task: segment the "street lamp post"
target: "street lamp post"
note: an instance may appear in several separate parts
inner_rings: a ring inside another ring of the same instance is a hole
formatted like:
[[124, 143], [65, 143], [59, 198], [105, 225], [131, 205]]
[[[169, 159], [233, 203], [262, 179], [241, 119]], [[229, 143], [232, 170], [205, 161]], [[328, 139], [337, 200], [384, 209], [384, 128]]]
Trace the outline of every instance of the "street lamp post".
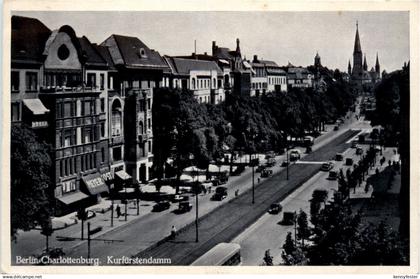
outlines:
[[286, 162], [287, 160], [286, 169], [286, 180], [289, 180], [289, 163], [290, 165], [289, 158], [289, 147], [288, 143], [286, 143], [287, 147], [286, 148]]
[[125, 221], [127, 221], [127, 208], [128, 204], [127, 195], [127, 185], [125, 182]]
[[112, 196], [111, 198], [111, 227], [113, 227], [114, 211], [114, 200]]

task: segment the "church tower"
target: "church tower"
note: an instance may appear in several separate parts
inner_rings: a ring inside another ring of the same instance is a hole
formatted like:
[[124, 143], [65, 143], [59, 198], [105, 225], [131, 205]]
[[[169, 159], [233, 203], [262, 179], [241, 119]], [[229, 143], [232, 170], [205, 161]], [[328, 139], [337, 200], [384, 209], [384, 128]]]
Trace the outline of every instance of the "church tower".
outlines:
[[377, 52], [376, 59], [375, 70], [378, 75], [380, 74], [380, 66], [378, 57], [378, 53]]
[[353, 58], [353, 67], [352, 76], [357, 79], [357, 78], [361, 79], [363, 75], [363, 68], [362, 61], [363, 57], [359, 35], [358, 28], [358, 23], [356, 23], [356, 31], [354, 47]]

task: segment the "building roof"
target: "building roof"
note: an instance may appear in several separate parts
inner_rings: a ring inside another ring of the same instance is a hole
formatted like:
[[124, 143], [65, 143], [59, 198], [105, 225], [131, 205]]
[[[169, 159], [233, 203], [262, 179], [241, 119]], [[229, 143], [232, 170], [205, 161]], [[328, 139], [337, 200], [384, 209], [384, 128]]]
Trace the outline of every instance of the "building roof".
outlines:
[[38, 19], [19, 16], [12, 16], [11, 49], [11, 58], [12, 62], [41, 63], [43, 62], [44, 58], [42, 54], [47, 40], [51, 33], [51, 30], [40, 21]]
[[167, 61], [169, 66], [174, 74], [187, 75], [192, 71], [215, 71], [219, 74], [222, 74], [222, 72], [218, 65], [213, 61], [201, 60], [181, 58], [165, 56], [165, 60]]
[[108, 67], [107, 62], [102, 56], [98, 50], [94, 47], [88, 39], [88, 38], [84, 36], [80, 38], [78, 38], [82, 51], [86, 58], [86, 65], [89, 66]]
[[95, 44], [92, 44], [94, 48], [98, 51], [103, 59], [107, 62], [108, 66], [109, 69], [113, 70], [115, 69], [115, 65], [114, 64], [111, 56], [109, 51], [107, 47]]
[[167, 65], [166, 64], [158, 52], [150, 49], [138, 38], [134, 37], [117, 35], [113, 34], [100, 45], [108, 46], [110, 54], [115, 65], [123, 65], [128, 68], [143, 68], [166, 69]]
[[285, 75], [286, 73], [285, 71], [279, 68], [268, 68], [266, 69], [267, 73], [267, 74], [272, 75]]

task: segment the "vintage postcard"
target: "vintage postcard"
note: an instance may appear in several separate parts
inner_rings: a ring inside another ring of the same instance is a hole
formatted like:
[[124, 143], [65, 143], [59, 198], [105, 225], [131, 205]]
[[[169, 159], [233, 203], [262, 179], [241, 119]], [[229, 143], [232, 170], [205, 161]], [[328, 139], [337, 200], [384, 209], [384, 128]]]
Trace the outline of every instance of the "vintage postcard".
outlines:
[[417, 1], [327, 1], [300, 1], [281, 3], [277, 1], [163, 1], [157, 2], [5, 1], [3, 18], [2, 191], [1, 267], [3, 272], [14, 274], [79, 273], [306, 273], [379, 273], [400, 276], [418, 274], [418, 132], [418, 95], [419, 5]]

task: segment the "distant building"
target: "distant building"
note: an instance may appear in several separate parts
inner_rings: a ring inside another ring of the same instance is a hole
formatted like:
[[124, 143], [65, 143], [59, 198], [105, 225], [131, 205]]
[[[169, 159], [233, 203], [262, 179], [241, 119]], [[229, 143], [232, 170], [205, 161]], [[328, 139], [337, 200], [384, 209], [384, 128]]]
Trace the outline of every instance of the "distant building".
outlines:
[[170, 80], [171, 87], [191, 90], [194, 94], [195, 98], [201, 103], [206, 103], [217, 104], [225, 100], [225, 93], [223, 87], [223, 72], [216, 63], [217, 62], [211, 61], [164, 56], [164, 58], [172, 72]]
[[[252, 69], [251, 65], [242, 58], [241, 53], [240, 47], [240, 43], [239, 39], [236, 39], [236, 50], [232, 51], [227, 48], [217, 46], [215, 41], [212, 42], [212, 56], [220, 60], [228, 62], [230, 67], [230, 77], [233, 77], [233, 84], [229, 84], [232, 88], [232, 93], [246, 96], [250, 96], [251, 92], [251, 73]], [[225, 74], [225, 84], [227, 79]]]
[[291, 88], [306, 88], [313, 87], [313, 81], [314, 77], [312, 73], [305, 68], [301, 67], [296, 67], [289, 63], [287, 67], [287, 79], [288, 87]]
[[353, 69], [351, 66], [349, 60], [348, 71], [350, 76], [350, 80], [356, 90], [360, 92], [373, 87], [375, 83], [377, 83], [381, 79], [379, 59], [377, 54], [376, 58], [376, 62], [375, 69], [372, 68], [369, 72], [366, 59], [366, 55], [363, 57], [358, 29], [358, 23], [356, 23], [356, 31], [354, 47], [353, 56]]

